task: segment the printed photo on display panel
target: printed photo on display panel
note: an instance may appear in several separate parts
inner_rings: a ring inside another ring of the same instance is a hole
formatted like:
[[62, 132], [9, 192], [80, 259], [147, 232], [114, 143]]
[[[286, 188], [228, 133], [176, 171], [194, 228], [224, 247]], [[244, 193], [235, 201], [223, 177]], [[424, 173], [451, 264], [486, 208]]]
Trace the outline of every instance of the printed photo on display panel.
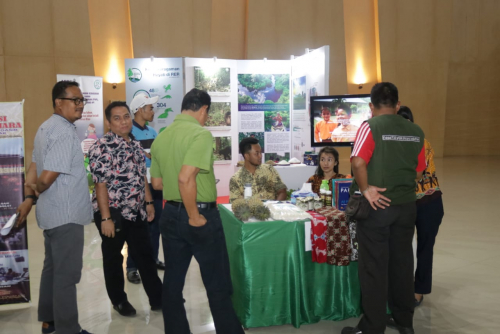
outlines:
[[270, 160], [276, 163], [277, 163], [283, 160], [289, 161], [290, 159], [290, 153], [288, 152], [286, 153], [265, 153], [264, 155], [264, 159], [266, 162]]
[[268, 103], [289, 104], [289, 74], [238, 74], [238, 104], [263, 104]]
[[306, 76], [302, 76], [293, 80], [293, 106], [294, 110], [305, 110], [306, 108]]
[[285, 132], [290, 131], [290, 119], [288, 111], [264, 111], [264, 120], [265, 132]]
[[210, 107], [210, 111], [208, 115], [208, 118], [205, 124], [205, 127], [210, 130], [229, 130], [231, 127], [231, 102], [212, 102]]
[[225, 163], [230, 164], [231, 162], [232, 151], [231, 138], [229, 135], [224, 137], [213, 137], [213, 145], [214, 163], [217, 164]]
[[225, 93], [226, 96], [231, 92], [230, 83], [230, 67], [202, 67], [194, 66], [194, 80], [195, 88], [206, 91], [212, 94], [217, 95], [221, 95], [221, 93]]

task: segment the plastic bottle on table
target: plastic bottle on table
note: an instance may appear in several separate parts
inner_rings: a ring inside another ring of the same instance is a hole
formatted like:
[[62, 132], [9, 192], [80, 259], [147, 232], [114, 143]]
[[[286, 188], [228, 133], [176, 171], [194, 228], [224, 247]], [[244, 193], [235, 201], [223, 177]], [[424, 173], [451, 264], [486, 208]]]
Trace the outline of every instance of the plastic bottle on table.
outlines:
[[326, 190], [325, 206], [328, 207], [332, 207], [332, 199], [333, 201], [332, 194], [332, 193], [329, 189], [327, 192]]
[[328, 180], [322, 180], [322, 182], [320, 186], [320, 198], [322, 199], [323, 205], [324, 206], [326, 206], [326, 192], [330, 190], [328, 182]]

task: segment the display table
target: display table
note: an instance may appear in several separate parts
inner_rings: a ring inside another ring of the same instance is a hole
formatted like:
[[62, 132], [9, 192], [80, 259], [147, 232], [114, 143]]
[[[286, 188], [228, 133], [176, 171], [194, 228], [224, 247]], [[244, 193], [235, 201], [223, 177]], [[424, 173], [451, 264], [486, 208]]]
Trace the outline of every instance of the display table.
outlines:
[[341, 267], [312, 262], [311, 252], [305, 252], [304, 221], [291, 222], [277, 221], [244, 223], [234, 217], [233, 213], [222, 205], [218, 205], [220, 212], [228, 249], [232, 280], [234, 291], [232, 298], [237, 316], [245, 328], [290, 324], [297, 328], [303, 324], [315, 323], [321, 320], [340, 320], [360, 316], [360, 291], [357, 268], [357, 262]]

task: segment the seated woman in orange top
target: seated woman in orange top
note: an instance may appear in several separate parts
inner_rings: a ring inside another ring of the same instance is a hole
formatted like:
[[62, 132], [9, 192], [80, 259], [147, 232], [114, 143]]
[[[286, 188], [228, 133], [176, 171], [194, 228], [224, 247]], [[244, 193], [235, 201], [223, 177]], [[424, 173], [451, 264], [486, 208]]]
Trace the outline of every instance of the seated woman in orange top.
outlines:
[[325, 147], [320, 150], [318, 159], [319, 163], [315, 174], [308, 179], [307, 183], [312, 183], [312, 192], [319, 194], [322, 180], [328, 180], [330, 190], [332, 190], [332, 179], [340, 179], [347, 178], [347, 176], [342, 174], [338, 174], [339, 166], [339, 156], [338, 152], [335, 148], [331, 147]]

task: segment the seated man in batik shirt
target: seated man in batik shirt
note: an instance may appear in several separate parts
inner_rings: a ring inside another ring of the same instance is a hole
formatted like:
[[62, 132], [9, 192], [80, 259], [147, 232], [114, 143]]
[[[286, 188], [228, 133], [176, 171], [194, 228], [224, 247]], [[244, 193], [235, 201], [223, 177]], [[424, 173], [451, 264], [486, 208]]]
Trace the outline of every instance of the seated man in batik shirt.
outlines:
[[272, 165], [262, 164], [262, 151], [258, 139], [249, 137], [242, 140], [239, 145], [239, 150], [244, 158], [244, 166], [236, 173], [232, 177], [229, 184], [230, 190], [230, 201], [240, 198], [244, 198], [244, 194], [245, 184], [251, 184], [252, 190], [252, 195], [257, 195], [264, 200], [286, 200], [286, 195], [287, 187], [282, 181], [279, 175]]

